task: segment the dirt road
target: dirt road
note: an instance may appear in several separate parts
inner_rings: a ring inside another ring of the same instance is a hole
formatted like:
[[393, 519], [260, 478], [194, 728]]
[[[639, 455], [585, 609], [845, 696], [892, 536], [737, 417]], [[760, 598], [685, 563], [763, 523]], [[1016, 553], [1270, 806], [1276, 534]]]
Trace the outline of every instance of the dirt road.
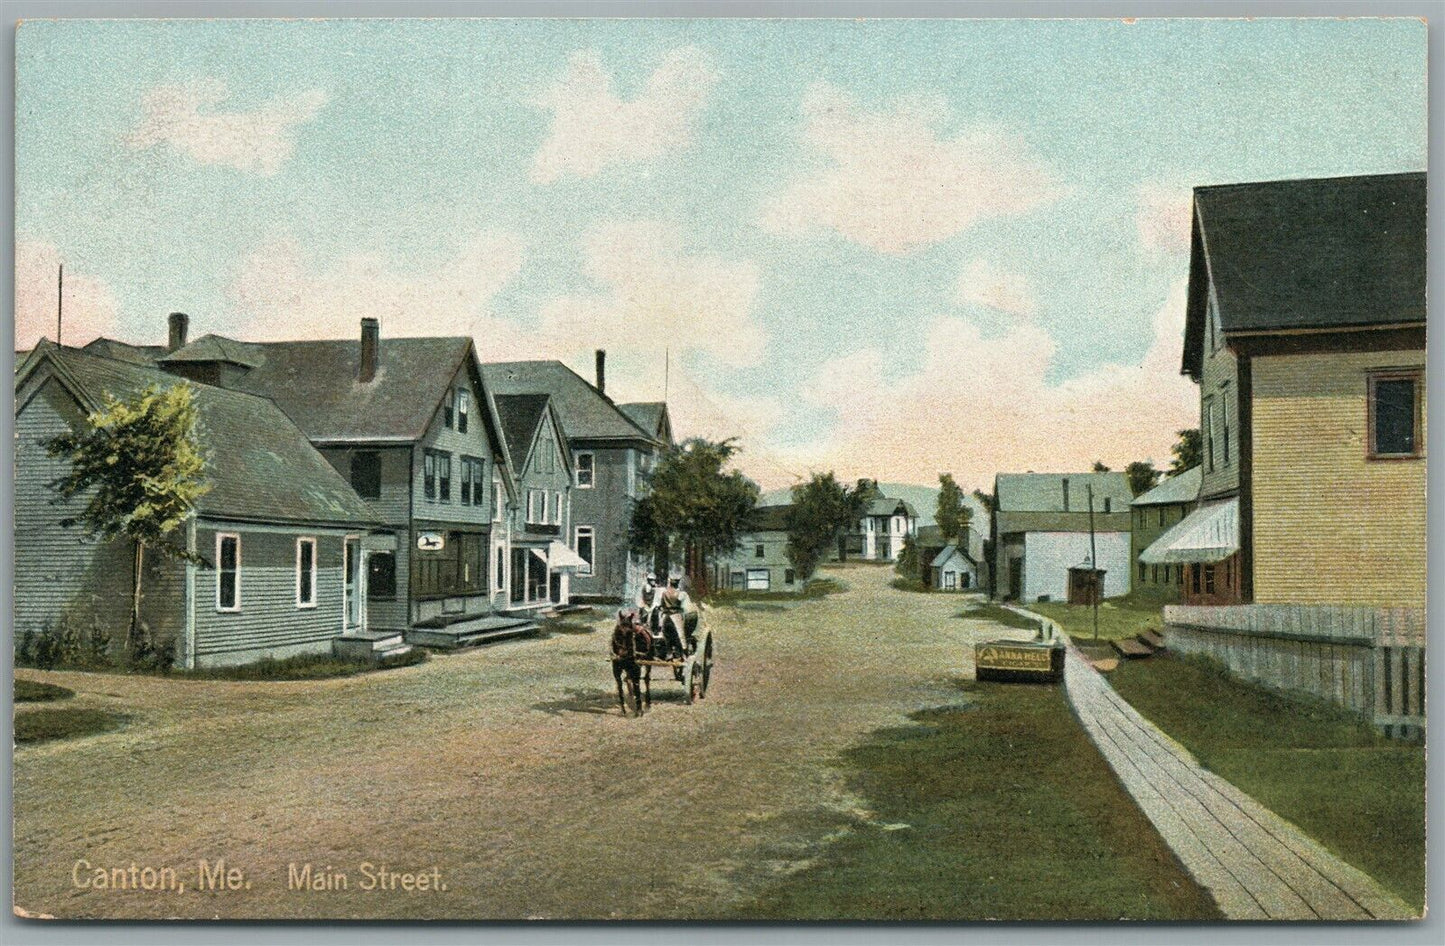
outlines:
[[[754, 603], [707, 612], [720, 649], [711, 693], [703, 704], [686, 706], [677, 683], [656, 681], [653, 712], [640, 719], [618, 715], [600, 630], [496, 645], [389, 672], [321, 682], [241, 683], [23, 671], [19, 675], [77, 689], [76, 701], [133, 714], [131, 725], [116, 733], [20, 749], [15, 756], [16, 905], [28, 911], [66, 917], [200, 917], [661, 918], [728, 914], [818, 849], [820, 811], [839, 822], [868, 820], [831, 763], [839, 751], [920, 708], [962, 701], [957, 680], [972, 675], [970, 642], [982, 636], [1020, 636], [1017, 630], [958, 617], [960, 597], [895, 592], [890, 569], [854, 565], [834, 572], [850, 589], [828, 599], [798, 603]], [[173, 867], [184, 892], [80, 888], [93, 868], [130, 867]], [[382, 890], [360, 867], [435, 876], [445, 889]], [[223, 859], [237, 889], [197, 891], [198, 861]], [[346, 889], [290, 890], [287, 878], [309, 863], [315, 878], [347, 874]]]

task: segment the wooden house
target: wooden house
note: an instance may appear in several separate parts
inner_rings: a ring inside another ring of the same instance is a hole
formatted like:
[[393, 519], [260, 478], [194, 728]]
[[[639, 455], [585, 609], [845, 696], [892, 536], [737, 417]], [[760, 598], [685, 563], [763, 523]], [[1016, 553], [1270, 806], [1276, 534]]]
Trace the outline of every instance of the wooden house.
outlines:
[[[291, 419], [268, 398], [192, 382], [198, 415], [197, 436], [206, 458], [205, 477], [209, 486], [177, 539], [206, 564], [182, 563], [155, 553], [144, 557], [142, 618], [160, 644], [174, 646], [176, 664], [189, 669], [332, 651], [338, 640], [361, 640], [367, 653], [396, 653], [404, 648], [399, 634], [369, 633], [365, 563], [379, 519]], [[92, 542], [60, 521], [80, 511], [82, 498], [59, 503], [49, 485], [65, 471], [67, 461], [47, 455], [45, 440], [82, 427], [107, 396], [130, 399], [152, 385], [161, 389], [188, 382], [144, 363], [144, 358], [118, 359], [42, 342], [25, 360], [16, 375], [14, 627], [21, 633], [66, 622], [84, 636], [96, 627], [117, 649], [125, 639], [130, 611], [133, 556], [128, 541]]]
[[1103, 597], [1127, 595], [1131, 587], [1131, 490], [1125, 473], [1049, 473], [997, 474], [994, 487], [992, 595], [1015, 601], [1067, 600], [1070, 568], [1089, 567], [1104, 571]]
[[1152, 545], [1197, 507], [1203, 469], [1197, 466], [1164, 479], [1153, 488], [1135, 497], [1132, 503], [1132, 553], [1135, 570], [1133, 589], [1170, 600], [1177, 599], [1185, 582], [1184, 566], [1169, 560], [1167, 556], [1150, 551]]
[[718, 589], [727, 588], [738, 591], [763, 592], [785, 592], [798, 590], [801, 586], [787, 551], [788, 541], [788, 517], [792, 507], [786, 504], [756, 506], [750, 518], [748, 531], [740, 535], [737, 549], [730, 555], [718, 556], [712, 564], [712, 587]]

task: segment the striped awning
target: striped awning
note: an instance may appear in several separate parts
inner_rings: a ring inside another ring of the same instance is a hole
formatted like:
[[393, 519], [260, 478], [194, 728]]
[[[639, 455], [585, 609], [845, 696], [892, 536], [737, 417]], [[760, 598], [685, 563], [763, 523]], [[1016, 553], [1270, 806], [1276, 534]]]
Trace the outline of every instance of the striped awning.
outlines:
[[1237, 497], [1204, 504], [1167, 531], [1140, 554], [1140, 561], [1149, 564], [1186, 563], [1212, 563], [1224, 560], [1239, 551], [1239, 510]]

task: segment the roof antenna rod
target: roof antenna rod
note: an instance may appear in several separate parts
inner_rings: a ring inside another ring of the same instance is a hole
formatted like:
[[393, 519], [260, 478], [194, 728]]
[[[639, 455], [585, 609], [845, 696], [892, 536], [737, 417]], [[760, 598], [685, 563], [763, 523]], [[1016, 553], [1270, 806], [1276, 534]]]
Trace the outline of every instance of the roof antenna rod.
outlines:
[[59, 347], [62, 343], [63, 311], [63, 263], [59, 264], [58, 281], [57, 327], [57, 334], [56, 343]]
[[664, 396], [664, 404], [667, 401], [670, 381], [670, 347], [666, 347], [665, 351]]

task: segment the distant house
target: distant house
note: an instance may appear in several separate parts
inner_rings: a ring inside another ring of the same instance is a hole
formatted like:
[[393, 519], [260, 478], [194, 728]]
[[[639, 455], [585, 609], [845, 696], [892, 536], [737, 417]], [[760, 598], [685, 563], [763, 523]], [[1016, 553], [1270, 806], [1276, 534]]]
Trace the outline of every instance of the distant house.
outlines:
[[507, 449], [515, 470], [519, 500], [508, 522], [510, 561], [506, 575], [498, 568], [493, 578], [498, 589], [505, 587], [509, 610], [521, 612], [570, 602], [570, 582], [574, 571], [589, 565], [562, 540], [571, 530], [570, 500], [573, 471], [565, 433], [547, 394], [495, 395], [495, 401]]
[[[1105, 570], [1103, 597], [1121, 596], [1130, 592], [1132, 567], [1130, 506], [1133, 496], [1125, 473], [1051, 473], [997, 474], [994, 487], [993, 542], [993, 595], [1010, 601], [1067, 600], [1070, 568], [1090, 567]], [[1091, 554], [1091, 520], [1097, 559]]]
[[753, 511], [748, 531], [740, 536], [739, 546], [732, 555], [718, 556], [713, 565], [713, 587], [760, 592], [794, 591], [801, 586], [787, 553], [788, 533], [787, 519], [792, 505], [757, 506]]
[[[141, 617], [159, 641], [173, 642], [180, 667], [208, 667], [331, 651], [336, 640], [364, 635], [368, 627], [365, 563], [377, 517], [290, 418], [268, 398], [197, 383], [192, 385], [199, 417], [197, 435], [207, 459], [205, 475], [210, 486], [177, 540], [204, 559], [206, 565], [184, 564], [153, 553], [145, 558]], [[129, 399], [151, 385], [164, 389], [184, 381], [135, 359], [120, 360], [43, 342], [28, 356], [16, 378], [14, 623], [18, 633], [66, 621], [83, 636], [98, 626], [116, 648], [124, 641], [130, 614], [133, 550], [128, 542], [91, 542], [59, 520], [80, 510], [81, 499], [57, 505], [49, 483], [66, 471], [66, 460], [48, 456], [42, 443], [54, 436], [81, 428], [106, 395]]]
[[1134, 588], [1168, 598], [1177, 598], [1185, 583], [1183, 567], [1170, 561], [1166, 555], [1150, 551], [1150, 547], [1162, 536], [1186, 517], [1197, 506], [1203, 468], [1196, 466], [1163, 480], [1153, 488], [1134, 498], [1132, 505], [1132, 552], [1135, 565]]
[[988, 566], [985, 558], [986, 534], [989, 518], [976, 510], [963, 538], [945, 539], [938, 525], [919, 526], [916, 532], [915, 541], [926, 581], [937, 590], [975, 590], [987, 587]]
[[891, 562], [896, 560], [901, 552], [905, 538], [917, 535], [918, 513], [911, 503], [900, 499], [880, 496], [873, 500], [853, 531], [844, 538], [849, 556], [869, 561]]
[[509, 568], [513, 559], [509, 513], [521, 502], [492, 394], [483, 385], [473, 342], [465, 337], [382, 338], [377, 319], [361, 318], [359, 337], [347, 340], [245, 342], [210, 334], [187, 343], [185, 315], [172, 314], [168, 350], [155, 364], [177, 376], [269, 397], [296, 423], [382, 521], [385, 546], [368, 555], [368, 605], [375, 628], [403, 632], [413, 641], [434, 646], [462, 644], [530, 629], [526, 614], [512, 615]]
[[1423, 609], [1426, 601], [1426, 175], [1413, 173], [1196, 187], [1183, 371], [1199, 384], [1204, 459], [1199, 507], [1152, 547], [1156, 558], [1185, 567], [1184, 601], [1195, 604], [1341, 605]]
[[587, 565], [578, 567], [570, 579], [572, 596], [585, 601], [628, 601], [651, 564], [629, 550], [628, 535], [633, 506], [646, 490], [646, 479], [662, 450], [672, 442], [671, 423], [665, 403], [617, 405], [605, 394], [605, 353], [598, 352], [596, 382], [590, 383], [560, 361], [530, 361], [483, 364], [482, 371], [488, 389], [498, 395], [546, 394], [565, 431], [574, 474], [569, 532], [562, 538]]

